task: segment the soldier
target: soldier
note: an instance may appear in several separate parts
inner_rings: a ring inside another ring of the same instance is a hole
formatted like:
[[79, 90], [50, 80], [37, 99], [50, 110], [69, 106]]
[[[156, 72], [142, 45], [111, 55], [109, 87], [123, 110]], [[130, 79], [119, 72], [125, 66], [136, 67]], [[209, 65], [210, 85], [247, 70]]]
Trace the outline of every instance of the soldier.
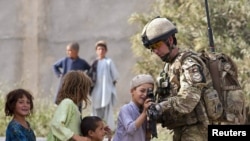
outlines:
[[[157, 17], [145, 25], [145, 26], [142, 32], [142, 41], [144, 46], [149, 49], [161, 58], [162, 61], [166, 62], [166, 65], [161, 73], [161, 76], [157, 80], [159, 81], [157, 91], [159, 98], [158, 103], [154, 105], [156, 110], [161, 115], [158, 118], [163, 127], [173, 130], [173, 141], [207, 141], [207, 125], [210, 124], [206, 111], [205, 107], [201, 101], [201, 94], [205, 91], [213, 91], [212, 82], [210, 74], [208, 70], [205, 65], [199, 57], [194, 55], [185, 57], [183, 55], [185, 51], [178, 48], [177, 45], [177, 40], [175, 36], [177, 29], [174, 24], [166, 18]], [[183, 56], [184, 59], [181, 60]]]

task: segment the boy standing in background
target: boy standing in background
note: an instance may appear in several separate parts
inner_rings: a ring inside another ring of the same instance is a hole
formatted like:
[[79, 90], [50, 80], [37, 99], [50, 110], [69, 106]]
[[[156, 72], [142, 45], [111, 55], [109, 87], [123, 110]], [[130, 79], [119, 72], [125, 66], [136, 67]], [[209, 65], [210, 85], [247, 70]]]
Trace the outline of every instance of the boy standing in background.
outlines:
[[106, 41], [102, 40], [101, 40], [96, 43], [95, 47], [97, 56], [96, 61], [92, 65], [90, 70], [95, 71], [91, 73], [97, 75], [93, 77], [91, 77], [94, 84], [93, 88], [91, 92], [92, 108], [92, 114], [93, 116], [97, 116], [104, 120], [113, 132], [115, 129], [115, 124], [113, 114], [113, 107], [115, 104], [117, 100], [116, 88], [116, 84], [119, 75], [115, 65], [111, 58], [106, 57], [106, 54], [108, 50]]
[[[82, 58], [80, 58], [78, 54], [79, 54], [79, 44], [76, 42], [72, 42], [66, 46], [66, 52], [67, 56], [59, 60], [53, 64], [53, 70], [55, 74], [59, 79], [60, 77], [60, 82], [58, 87], [57, 92], [55, 99], [56, 102], [57, 100], [58, 90], [60, 89], [61, 85], [61, 80], [64, 75], [71, 70], [77, 70], [88, 71], [90, 67], [90, 66], [87, 61], [86, 61]], [[81, 106], [80, 104], [79, 109], [81, 112]]]

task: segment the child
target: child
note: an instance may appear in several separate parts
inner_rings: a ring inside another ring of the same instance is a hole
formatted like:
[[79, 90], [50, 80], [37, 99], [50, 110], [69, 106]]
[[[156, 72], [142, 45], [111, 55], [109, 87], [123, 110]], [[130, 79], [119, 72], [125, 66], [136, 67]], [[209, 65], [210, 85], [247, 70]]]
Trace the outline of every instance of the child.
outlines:
[[115, 65], [111, 58], [106, 57], [106, 54], [108, 50], [106, 41], [101, 40], [96, 43], [95, 47], [97, 56], [97, 61], [95, 61], [92, 65], [92, 73], [96, 74], [97, 75], [93, 78], [92, 76], [93, 81], [95, 84], [93, 88], [91, 93], [92, 107], [92, 114], [93, 116], [97, 116], [103, 119], [111, 129], [113, 132], [115, 129], [115, 124], [113, 114], [113, 107], [115, 104], [117, 100], [116, 86], [115, 86], [118, 80], [119, 75]]
[[83, 135], [83, 136], [87, 137], [92, 141], [103, 141], [105, 135], [108, 134], [109, 141], [111, 140], [111, 131], [108, 126], [105, 126], [103, 121], [100, 117], [96, 116], [87, 116], [83, 118], [81, 122], [81, 131]]
[[90, 66], [84, 59], [80, 58], [78, 54], [79, 54], [79, 50], [80, 48], [78, 43], [76, 42], [72, 42], [66, 46], [66, 51], [67, 57], [65, 57], [59, 60], [54, 64], [53, 65], [53, 70], [56, 76], [59, 77], [64, 76], [68, 71], [73, 70], [80, 70], [85, 71], [89, 70]]
[[146, 141], [146, 134], [147, 110], [152, 103], [151, 99], [146, 97], [147, 91], [149, 88], [153, 89], [154, 85], [154, 81], [151, 75], [145, 74], [139, 74], [132, 79], [131, 84], [130, 91], [132, 98], [131, 102], [121, 107], [118, 117], [117, 129], [115, 133], [113, 141]]
[[80, 136], [81, 134], [80, 129], [81, 115], [78, 109], [78, 105], [83, 101], [85, 102], [85, 107], [83, 108], [86, 108], [89, 102], [88, 95], [92, 82], [85, 72], [78, 70], [74, 70], [70, 71], [64, 76], [61, 89], [59, 90], [58, 97], [58, 105], [53, 117], [51, 121], [50, 127], [51, 131], [49, 133], [47, 140], [50, 141], [64, 141], [68, 140], [81, 141], [86, 141], [89, 140], [85, 137]]
[[27, 120], [26, 122], [26, 117], [29, 116], [33, 109], [33, 96], [27, 91], [23, 89], [16, 89], [14, 90], [9, 92], [6, 97], [5, 110], [6, 117], [7, 116], [13, 116], [13, 118], [9, 123], [6, 130], [6, 141], [32, 141], [36, 141], [36, 138], [34, 133], [30, 126], [29, 122]]
[[[87, 61], [86, 61], [82, 58], [80, 58], [78, 54], [79, 54], [79, 44], [76, 42], [72, 42], [66, 46], [66, 49], [67, 57], [65, 57], [59, 60], [54, 64], [53, 65], [53, 70], [55, 74], [59, 79], [60, 77], [60, 82], [57, 90], [57, 94], [55, 98], [55, 102], [57, 99], [58, 91], [60, 90], [61, 84], [61, 80], [66, 73], [72, 70], [77, 70], [88, 71], [90, 67], [90, 66]], [[81, 105], [80, 103], [79, 107], [80, 113], [81, 111]]]

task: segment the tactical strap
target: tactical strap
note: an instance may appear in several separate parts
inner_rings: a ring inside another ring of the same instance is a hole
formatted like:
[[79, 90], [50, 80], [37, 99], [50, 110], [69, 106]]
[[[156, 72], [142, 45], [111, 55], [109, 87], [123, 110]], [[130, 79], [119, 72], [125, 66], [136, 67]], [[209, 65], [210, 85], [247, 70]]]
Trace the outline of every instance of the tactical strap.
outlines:
[[[222, 73], [225, 73], [223, 74], [221, 79], [224, 80], [227, 75], [231, 75], [233, 77], [229, 77], [233, 80], [229, 80], [232, 81], [232, 85], [224, 85], [220, 88], [223, 88], [221, 89], [226, 91], [229, 90], [237, 90], [241, 89], [239, 82], [237, 79], [237, 67], [234, 63], [231, 58], [224, 54], [222, 54], [216, 59], [221, 60], [225, 60], [226, 62], [230, 62], [229, 66], [230, 68], [227, 67], [227, 64], [226, 64], [221, 61], [220, 63], [223, 63], [223, 68], [221, 68]], [[221, 82], [225, 83], [224, 81]]]
[[[226, 61], [226, 62], [230, 62], [231, 68], [234, 68], [232, 69], [227, 69], [225, 68], [225, 64], [223, 64], [223, 68], [220, 68], [221, 65], [219, 65], [217, 66], [220, 72], [218, 73], [224, 73], [220, 79], [221, 79], [221, 82], [224, 82], [225, 78], [227, 75], [227, 74], [232, 76], [232, 85], [224, 85], [220, 83], [221, 85], [221, 89], [225, 91], [230, 90], [237, 90], [241, 89], [239, 82], [237, 79], [237, 66], [236, 66], [231, 58], [224, 54], [223, 53], [216, 57], [214, 54], [206, 54], [203, 50], [201, 54], [199, 54], [201, 58], [204, 62], [208, 68], [210, 72], [210, 70], [214, 69], [209, 65], [213, 62], [209, 62], [207, 61], [211, 58], [212, 61], [220, 60], [222, 59]], [[185, 58], [186, 58], [195, 54], [196, 53], [189, 51], [187, 51], [183, 53], [179, 59], [181, 63], [182, 64]], [[221, 60], [220, 63], [223, 63]], [[209, 55], [211, 56], [208, 56]]]

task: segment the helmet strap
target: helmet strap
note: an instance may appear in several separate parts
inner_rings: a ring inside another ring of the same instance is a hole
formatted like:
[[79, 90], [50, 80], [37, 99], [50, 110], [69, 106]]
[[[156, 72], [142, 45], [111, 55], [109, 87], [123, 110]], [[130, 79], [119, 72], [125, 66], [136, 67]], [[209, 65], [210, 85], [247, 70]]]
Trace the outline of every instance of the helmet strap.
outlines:
[[168, 53], [162, 57], [161, 56], [162, 61], [167, 62], [169, 62], [169, 58], [170, 52]]
[[162, 60], [162, 61], [166, 62], [170, 62], [171, 60], [171, 55], [172, 51], [175, 47], [175, 45], [174, 44], [170, 44], [169, 40], [165, 40], [167, 41], [164, 41], [169, 50], [169, 52], [161, 58]]

